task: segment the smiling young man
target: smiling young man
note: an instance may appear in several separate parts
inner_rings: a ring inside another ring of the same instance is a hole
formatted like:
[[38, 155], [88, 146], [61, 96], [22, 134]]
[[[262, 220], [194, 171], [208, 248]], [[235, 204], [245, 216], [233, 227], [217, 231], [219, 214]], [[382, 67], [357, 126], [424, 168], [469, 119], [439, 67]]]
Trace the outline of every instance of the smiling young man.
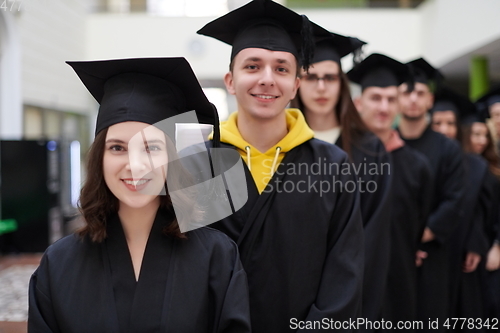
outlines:
[[[224, 80], [229, 93], [237, 96], [238, 110], [239, 111], [236, 123], [241, 136], [250, 142], [254, 142], [258, 151], [265, 152], [286, 136], [288, 131], [287, 127], [285, 107], [296, 94], [300, 82], [297, 76], [297, 64], [294, 55], [288, 52], [274, 51], [258, 48], [247, 48], [240, 51], [233, 61], [232, 70], [225, 75]], [[260, 131], [254, 131], [257, 126]]]
[[[236, 96], [238, 108], [221, 127], [221, 146], [237, 150], [246, 164], [245, 172], [247, 182], [248, 200], [243, 208], [212, 226], [224, 232], [237, 242], [248, 277], [251, 301], [252, 328], [254, 332], [287, 332], [320, 327], [325, 330], [333, 330], [335, 322], [344, 323], [344, 332], [353, 330], [348, 321], [355, 321], [360, 309], [363, 262], [363, 232], [357, 190], [345, 190], [343, 184], [356, 180], [355, 175], [341, 175], [338, 167], [348, 163], [347, 155], [337, 147], [315, 139], [301, 112], [295, 109], [286, 109], [287, 104], [293, 99], [299, 86], [298, 64], [308, 61], [303, 56], [311, 51], [302, 37], [313, 45], [312, 36], [303, 26], [311, 24], [307, 19], [272, 1], [265, 0], [252, 2], [206, 25], [198, 33], [216, 38], [233, 46], [230, 68], [224, 79], [228, 92]], [[314, 163], [328, 166], [325, 171], [322, 166], [320, 172], [313, 167]], [[313, 25], [316, 33], [321, 34], [320, 27]]]
[[[457, 143], [434, 131], [430, 127], [427, 114], [434, 102], [434, 98], [431, 88], [442, 79], [442, 75], [422, 58], [408, 63], [413, 67], [414, 77], [414, 89], [409, 89], [408, 84], [402, 84], [400, 88], [399, 101], [402, 115], [398, 130], [406, 144], [424, 154], [430, 163], [434, 181], [434, 191], [430, 214], [421, 241], [421, 256], [427, 256], [419, 269], [418, 302], [418, 315], [421, 320], [438, 319], [443, 322], [448, 318], [449, 302], [449, 237], [452, 233], [459, 218], [461, 201], [464, 194], [464, 171], [461, 150]], [[445, 329], [441, 326], [438, 331]]]
[[426, 221], [430, 203], [431, 185], [431, 171], [425, 156], [404, 144], [392, 125], [399, 111], [398, 94], [398, 87], [406, 78], [407, 67], [395, 60], [380, 54], [375, 54], [368, 57], [348, 73], [350, 80], [362, 86], [362, 95], [354, 101], [363, 121], [372, 132], [378, 136], [391, 156], [392, 163], [391, 174], [391, 208], [390, 239], [381, 239], [377, 240], [390, 245], [389, 263], [383, 293], [384, 302], [380, 309], [379, 316], [394, 323], [398, 321], [415, 321], [417, 304], [417, 269], [415, 263], [415, 256]]

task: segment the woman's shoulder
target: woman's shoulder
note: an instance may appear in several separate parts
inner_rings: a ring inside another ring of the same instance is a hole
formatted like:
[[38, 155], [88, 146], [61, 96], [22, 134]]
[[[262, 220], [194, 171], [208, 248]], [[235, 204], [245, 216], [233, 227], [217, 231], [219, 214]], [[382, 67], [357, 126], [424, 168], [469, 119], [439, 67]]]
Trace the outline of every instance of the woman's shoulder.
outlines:
[[365, 162], [377, 162], [375, 163], [389, 162], [390, 158], [390, 154], [387, 152], [383, 143], [376, 135], [371, 132], [361, 132], [354, 140], [353, 138], [351, 145], [353, 162], [358, 163]]
[[35, 274], [47, 280], [49, 275], [56, 281], [63, 281], [65, 277], [75, 273], [77, 277], [80, 271], [81, 265], [95, 258], [95, 249], [97, 249], [96, 243], [92, 243], [87, 238], [83, 238], [75, 234], [71, 234], [62, 238], [51, 245], [47, 248], [40, 262], [40, 264]]
[[[451, 139], [447, 137], [443, 134], [435, 131], [429, 128], [424, 132], [423, 136], [427, 136], [429, 142], [433, 142], [436, 146], [440, 148], [443, 153], [455, 156], [457, 152], [461, 152], [460, 144], [457, 140]], [[461, 154], [460, 155], [461, 158]]]
[[204, 227], [198, 228], [194, 230], [189, 231], [187, 234], [188, 239], [204, 242], [208, 244], [227, 244], [233, 246], [234, 242], [224, 233], [216, 229], [206, 226]]
[[357, 139], [352, 141], [356, 144], [356, 143], [363, 148], [375, 152], [381, 152], [379, 151], [385, 152], [385, 148], [383, 143], [382, 142], [376, 135], [371, 132], [366, 131], [361, 133], [355, 138]]
[[204, 227], [189, 231], [186, 235], [187, 237], [186, 243], [189, 243], [191, 247], [201, 247], [205, 249], [209, 253], [221, 251], [234, 254], [238, 252], [237, 246], [233, 240], [229, 238], [226, 234], [218, 230], [208, 227]]
[[477, 166], [483, 168], [487, 168], [488, 166], [488, 164], [486, 160], [480, 156], [480, 155], [468, 152], [467, 152], [465, 153], [464, 154], [464, 158], [469, 164]]
[[313, 138], [298, 146], [293, 149], [310, 149], [313, 153], [314, 156], [320, 156], [326, 158], [330, 161], [343, 161], [348, 159], [347, 153], [338, 146], [334, 144], [326, 142], [316, 138]]
[[71, 260], [76, 259], [80, 254], [84, 254], [86, 252], [91, 248], [93, 243], [86, 237], [82, 237], [74, 233], [57, 240], [45, 250], [44, 256], [50, 258], [54, 258], [58, 260], [66, 259]]

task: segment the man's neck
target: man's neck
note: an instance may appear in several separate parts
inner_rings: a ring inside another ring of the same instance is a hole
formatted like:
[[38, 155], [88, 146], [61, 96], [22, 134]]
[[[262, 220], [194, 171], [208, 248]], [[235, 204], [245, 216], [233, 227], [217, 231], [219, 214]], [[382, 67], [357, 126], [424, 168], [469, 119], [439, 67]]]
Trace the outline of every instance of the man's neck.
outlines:
[[261, 152], [265, 152], [275, 145], [285, 137], [288, 132], [285, 112], [272, 119], [257, 119], [239, 111], [237, 119], [237, 126], [242, 138]]
[[374, 133], [384, 144], [385, 145], [387, 144], [390, 138], [393, 131], [394, 131], [391, 127], [390, 129], [383, 131], [378, 132], [374, 132]]
[[315, 131], [326, 131], [340, 126], [337, 120], [336, 116], [334, 112], [330, 112], [326, 114], [315, 114], [311, 112], [307, 111], [305, 113], [305, 117], [310, 128]]
[[402, 137], [406, 139], [415, 139], [420, 138], [428, 126], [428, 122], [426, 116], [424, 116], [418, 119], [408, 119], [403, 116], [400, 120], [399, 126], [398, 127]]

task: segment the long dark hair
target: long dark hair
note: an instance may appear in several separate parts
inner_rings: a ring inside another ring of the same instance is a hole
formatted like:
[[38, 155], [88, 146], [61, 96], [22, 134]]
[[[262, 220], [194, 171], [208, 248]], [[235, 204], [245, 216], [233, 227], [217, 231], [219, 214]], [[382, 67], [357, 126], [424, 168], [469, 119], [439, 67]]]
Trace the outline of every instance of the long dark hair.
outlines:
[[[500, 158], [494, 146], [492, 135], [487, 125], [487, 136], [488, 142], [484, 150], [481, 155], [488, 163], [490, 171], [498, 178], [500, 179]], [[464, 151], [473, 153], [472, 148], [471, 140], [472, 128], [472, 124], [473, 123], [462, 125], [462, 144]]]
[[[342, 149], [348, 153], [351, 157], [351, 145], [356, 144], [356, 141], [364, 134], [368, 132], [368, 129], [362, 120], [352, 100], [352, 99], [349, 87], [349, 81], [346, 74], [340, 69], [339, 74], [341, 82], [340, 87], [339, 99], [334, 109], [335, 115], [337, 119], [342, 127], [341, 137], [342, 141]], [[295, 97], [291, 102], [291, 107], [299, 109], [305, 114], [305, 106], [298, 91]]]
[[[87, 236], [94, 242], [101, 242], [107, 237], [106, 230], [107, 219], [113, 214], [117, 213], [119, 208], [119, 201], [109, 189], [104, 180], [103, 167], [103, 160], [105, 148], [105, 142], [108, 130], [107, 128], [99, 132], [89, 150], [87, 157], [87, 176], [86, 181], [81, 190], [79, 205], [79, 209], [83, 217], [85, 225], [80, 229], [76, 233], [82, 237]], [[176, 191], [177, 198], [176, 202], [179, 202], [182, 207], [178, 211], [190, 216], [178, 216], [168, 225], [164, 229], [164, 233], [179, 238], [187, 238], [179, 229], [178, 219], [191, 218], [196, 218], [199, 212], [196, 208], [193, 197], [186, 194], [186, 191]], [[176, 185], [179, 188], [186, 188], [192, 185], [192, 179], [189, 173], [178, 163], [172, 163], [167, 173], [168, 183]], [[168, 194], [160, 197], [160, 209], [166, 209], [171, 211], [175, 215], [172, 205], [171, 197], [168, 193], [167, 183], [165, 186]], [[176, 160], [176, 150], [168, 136], [165, 136], [167, 143], [167, 150], [170, 162]]]

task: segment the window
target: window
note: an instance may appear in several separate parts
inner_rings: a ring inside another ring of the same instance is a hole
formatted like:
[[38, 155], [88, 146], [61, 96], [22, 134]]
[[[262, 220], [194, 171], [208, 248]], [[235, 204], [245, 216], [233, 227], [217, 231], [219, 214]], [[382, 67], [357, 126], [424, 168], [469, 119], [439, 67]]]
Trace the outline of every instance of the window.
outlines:
[[170, 16], [186, 16], [190, 17], [203, 16], [220, 16], [228, 13], [227, 0], [209, 0], [211, 1], [203, 0], [147, 0], [148, 2], [147, 6], [148, 12], [155, 15]]
[[94, 0], [91, 4], [90, 12], [104, 12], [119, 13], [142, 12], [146, 12], [153, 15], [176, 17], [181, 17], [186, 16], [190, 17], [203, 16], [220, 16], [228, 13], [228, 0]]
[[337, 8], [341, 7], [346, 8], [369, 7], [376, 8], [415, 8], [426, 0], [287, 0], [286, 5], [291, 8]]
[[227, 102], [228, 95], [225, 89], [221, 88], [202, 88], [209, 101], [215, 105], [217, 109], [220, 121], [226, 120], [229, 114], [228, 107], [228, 100]]

